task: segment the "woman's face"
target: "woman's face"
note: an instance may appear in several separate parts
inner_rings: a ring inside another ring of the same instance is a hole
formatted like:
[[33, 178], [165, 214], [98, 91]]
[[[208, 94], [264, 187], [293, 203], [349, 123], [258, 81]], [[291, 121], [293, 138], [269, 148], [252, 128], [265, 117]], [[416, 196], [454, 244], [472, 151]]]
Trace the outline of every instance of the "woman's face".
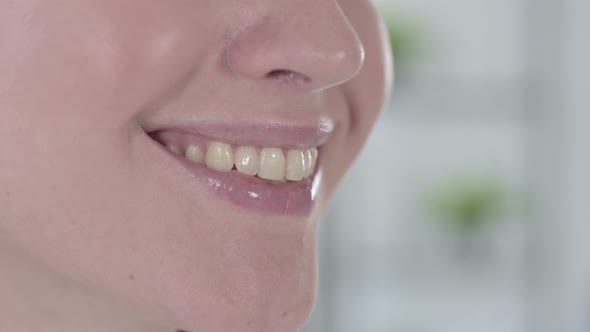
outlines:
[[151, 0], [3, 0], [0, 9], [0, 243], [18, 257], [27, 258], [85, 289], [100, 292], [118, 304], [125, 303], [157, 321], [195, 331], [293, 331], [302, 325], [313, 306], [316, 283], [316, 236], [319, 220], [336, 187], [360, 149], [382, 107], [388, 88], [389, 58], [376, 13], [367, 0]]

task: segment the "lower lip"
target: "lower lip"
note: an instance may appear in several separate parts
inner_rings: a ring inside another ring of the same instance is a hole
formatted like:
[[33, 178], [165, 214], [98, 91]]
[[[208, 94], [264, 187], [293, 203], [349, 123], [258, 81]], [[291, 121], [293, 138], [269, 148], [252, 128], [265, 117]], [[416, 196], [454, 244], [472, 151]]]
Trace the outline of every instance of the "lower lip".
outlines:
[[261, 213], [266, 214], [289, 216], [309, 216], [316, 200], [321, 180], [321, 172], [316, 171], [313, 175], [301, 181], [284, 183], [279, 185], [265, 183], [258, 178], [240, 173], [234, 170], [225, 173], [209, 169], [203, 165], [194, 163], [183, 157], [174, 153], [159, 143], [150, 138], [146, 135], [148, 139], [158, 146], [162, 151], [175, 159], [200, 182], [221, 198], [229, 201], [241, 207]]

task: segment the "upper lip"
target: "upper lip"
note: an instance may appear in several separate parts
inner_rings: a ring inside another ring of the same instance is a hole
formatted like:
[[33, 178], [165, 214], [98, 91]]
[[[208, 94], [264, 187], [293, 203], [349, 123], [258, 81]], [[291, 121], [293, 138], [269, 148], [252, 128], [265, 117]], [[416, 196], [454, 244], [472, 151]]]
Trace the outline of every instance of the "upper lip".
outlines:
[[147, 134], [162, 131], [173, 131], [200, 136], [213, 140], [235, 145], [246, 145], [272, 147], [278, 147], [306, 149], [323, 145], [332, 135], [335, 125], [332, 119], [325, 117], [319, 117], [303, 121], [194, 121], [171, 120], [166, 123], [152, 123], [148, 121], [139, 121], [143, 129]]

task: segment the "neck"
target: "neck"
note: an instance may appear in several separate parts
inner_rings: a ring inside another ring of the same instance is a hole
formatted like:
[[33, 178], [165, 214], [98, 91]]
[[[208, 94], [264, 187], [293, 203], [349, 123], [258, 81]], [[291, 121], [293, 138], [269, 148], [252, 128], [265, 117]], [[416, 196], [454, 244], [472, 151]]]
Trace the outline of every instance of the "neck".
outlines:
[[86, 291], [81, 287], [64, 279], [25, 259], [0, 248], [0, 305], [0, 331], [35, 331], [76, 332], [81, 331], [96, 332], [100, 331], [127, 332], [173, 332], [174, 328], [166, 328], [149, 323], [131, 310], [106, 299]]

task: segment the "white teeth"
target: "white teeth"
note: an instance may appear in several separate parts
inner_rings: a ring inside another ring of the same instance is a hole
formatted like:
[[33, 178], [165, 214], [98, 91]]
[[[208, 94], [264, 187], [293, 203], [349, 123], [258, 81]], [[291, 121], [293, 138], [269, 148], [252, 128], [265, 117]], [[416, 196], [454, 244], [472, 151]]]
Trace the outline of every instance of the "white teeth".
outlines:
[[[208, 147], [206, 153], [198, 146], [193, 144], [189, 145], [184, 152], [185, 158], [197, 164], [203, 164], [211, 169], [223, 172], [230, 172], [235, 166], [238, 172], [252, 176], [257, 176], [264, 181], [270, 184], [280, 184], [289, 181], [300, 181], [311, 176], [317, 164], [318, 150], [315, 148], [304, 150], [290, 149], [285, 154], [281, 148], [262, 148], [259, 154], [257, 148], [250, 146], [246, 146], [238, 147], [235, 153], [234, 153], [231, 145], [219, 142], [211, 142]], [[183, 155], [182, 151], [176, 145], [168, 144], [165, 146], [175, 154]]]
[[198, 146], [194, 145], [189, 145], [185, 153], [185, 157], [190, 160], [196, 163], [201, 164], [205, 164], [205, 159], [206, 161], [205, 155], [201, 149]]
[[167, 144], [167, 148], [174, 153], [178, 155], [182, 155], [182, 151], [178, 146], [171, 144], [169, 144], [168, 146]]
[[286, 164], [287, 162], [286, 170], [286, 174], [285, 176], [287, 180], [294, 181], [299, 181], [303, 179], [304, 171], [304, 152], [300, 150], [290, 150], [287, 154]]
[[286, 167], [286, 162], [285, 157], [282, 150], [277, 148], [265, 148], [261, 150], [260, 158], [260, 162], [258, 176], [263, 179], [279, 181], [284, 179], [285, 175]]
[[229, 172], [233, 168], [234, 162], [233, 154], [231, 146], [227, 144], [216, 142], [212, 142], [209, 146], [206, 156], [206, 163], [207, 167], [218, 171], [225, 172]]
[[245, 174], [253, 176], [257, 174], [259, 170], [259, 166], [258, 153], [254, 147], [240, 147], [235, 154], [235, 164], [238, 171]]

